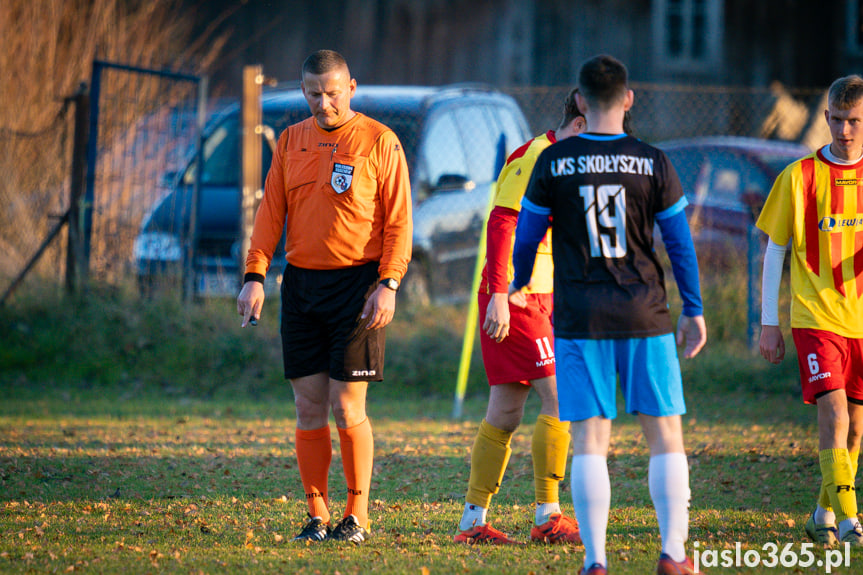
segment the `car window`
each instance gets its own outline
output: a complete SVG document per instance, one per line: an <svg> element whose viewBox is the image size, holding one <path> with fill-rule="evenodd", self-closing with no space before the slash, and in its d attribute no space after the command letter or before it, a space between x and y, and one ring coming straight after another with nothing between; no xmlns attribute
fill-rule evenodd
<svg viewBox="0 0 863 575"><path fill-rule="evenodd" d="M203 145L204 169L201 179L202 184L217 186L234 186L238 185L239 171L238 163L236 159L239 153L238 124L238 119L235 114L227 118L212 130L206 138ZM187 185L193 185L197 167L194 159L189 165L183 176L183 183Z"/></svg>
<svg viewBox="0 0 863 575"><path fill-rule="evenodd" d="M683 148L666 151L678 174L685 193L690 203L697 205L708 205L732 209L744 210L741 194L755 192L765 197L772 184L772 180L754 160L746 155L736 151L712 148L702 149Z"/></svg>
<svg viewBox="0 0 863 575"><path fill-rule="evenodd" d="M416 160L417 148L419 137L419 130L423 124L423 119L416 110L389 110L376 107L372 108L358 106L358 110L389 127L397 136L403 147L409 168L412 169Z"/></svg>
<svg viewBox="0 0 863 575"><path fill-rule="evenodd" d="M507 157L513 151L529 139L529 135L526 135L525 128L519 120L513 110L508 107L498 106L494 110L499 121L506 139L505 144L505 153Z"/></svg>
<svg viewBox="0 0 863 575"><path fill-rule="evenodd" d="M766 196L771 184L767 176L757 164L746 155L736 152L724 150L715 150L706 154L706 160L702 167L701 184L707 186L709 195L705 202L714 205L736 209L744 209L741 197L743 193L755 193Z"/></svg>
<svg viewBox="0 0 863 575"><path fill-rule="evenodd" d="M497 144L500 131L496 119L487 105L468 105L455 108L454 112L467 154L468 172L470 179L475 182L487 182L492 180L496 177L495 168L497 153Z"/></svg>
<svg viewBox="0 0 863 575"><path fill-rule="evenodd" d="M454 176L469 179L469 171L465 160L466 156L462 142L459 136L459 130L455 119L451 111L445 111L430 117L425 139L423 140L421 155L429 182L433 186L438 186Z"/></svg>

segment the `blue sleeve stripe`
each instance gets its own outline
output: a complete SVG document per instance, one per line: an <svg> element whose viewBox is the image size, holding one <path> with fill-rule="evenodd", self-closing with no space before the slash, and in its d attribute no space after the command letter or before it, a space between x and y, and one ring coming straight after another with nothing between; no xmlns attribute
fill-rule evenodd
<svg viewBox="0 0 863 575"><path fill-rule="evenodd" d="M531 212L535 214L548 217L551 213L551 209L547 207L540 206L532 202L531 202L526 196L522 198L521 204L522 208Z"/></svg>
<svg viewBox="0 0 863 575"><path fill-rule="evenodd" d="M537 214L526 208L521 211L519 215L515 233L515 241L513 249L513 258L514 276L513 283L516 288L521 288L530 282L536 256L537 248L544 237L549 226L549 220L548 215Z"/></svg>
<svg viewBox="0 0 863 575"><path fill-rule="evenodd" d="M664 210L660 212L655 215L656 220L661 220L666 219L675 215L683 211L688 204L688 202L684 195L675 204Z"/></svg>
<svg viewBox="0 0 863 575"><path fill-rule="evenodd" d="M703 315L703 304L701 295L698 263L691 234L685 213L678 211L675 215L661 219L657 221L661 231L663 242L672 264L672 269L683 303L683 314L690 317Z"/></svg>

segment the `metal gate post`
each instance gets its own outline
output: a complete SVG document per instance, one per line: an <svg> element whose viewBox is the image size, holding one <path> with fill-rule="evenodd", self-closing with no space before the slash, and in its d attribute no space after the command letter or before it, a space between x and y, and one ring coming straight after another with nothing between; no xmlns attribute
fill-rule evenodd
<svg viewBox="0 0 863 575"><path fill-rule="evenodd" d="M87 155L86 186L83 201L79 201L80 257L77 263L77 275L79 279L79 289L84 289L89 278L93 210L95 194L94 190L98 147L98 122L102 67L100 62L94 60L91 79L89 109L89 131L87 141Z"/></svg>
<svg viewBox="0 0 863 575"><path fill-rule="evenodd" d="M191 199L189 228L186 234L186 240L183 261L183 278L182 292L184 301L190 301L197 294L198 286L194 263L199 233L198 216L201 211L201 184L204 162L203 144L204 140L203 135L207 114L208 77L203 76L197 84L196 152L196 167Z"/></svg>
<svg viewBox="0 0 863 575"><path fill-rule="evenodd" d="M87 164L87 148L89 128L90 104L89 90L86 83L82 83L78 91L73 97L75 104L74 136L72 157L70 191L70 200L68 216L68 234L65 283L67 292L76 293L81 290L85 276L81 277L87 267L83 241L83 225L84 193L86 188Z"/></svg>

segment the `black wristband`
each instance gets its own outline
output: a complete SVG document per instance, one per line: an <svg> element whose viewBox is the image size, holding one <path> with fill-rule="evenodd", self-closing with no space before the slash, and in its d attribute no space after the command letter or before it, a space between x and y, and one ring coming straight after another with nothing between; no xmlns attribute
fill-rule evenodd
<svg viewBox="0 0 863 575"><path fill-rule="evenodd" d="M251 281L255 281L259 283L264 284L265 276L261 274L255 273L245 273L244 278L244 284Z"/></svg>

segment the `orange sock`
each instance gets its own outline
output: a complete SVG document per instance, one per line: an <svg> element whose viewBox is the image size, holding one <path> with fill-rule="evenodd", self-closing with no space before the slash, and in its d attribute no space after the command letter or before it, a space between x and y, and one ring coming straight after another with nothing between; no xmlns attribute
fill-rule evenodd
<svg viewBox="0 0 863 575"><path fill-rule="evenodd" d="M369 419L367 417L363 422L347 429L338 429L340 440L342 460L348 492L344 517L353 514L357 519L359 525L367 529L369 525L368 512L369 491L373 465L373 452L374 444L372 430Z"/></svg>
<svg viewBox="0 0 863 575"><path fill-rule="evenodd" d="M332 457L332 444L329 425L318 429L310 430L296 429L295 440L298 464L301 478L310 515L314 517L319 517L325 522L329 522L330 518L328 507L328 495L327 490L329 469Z"/></svg>

